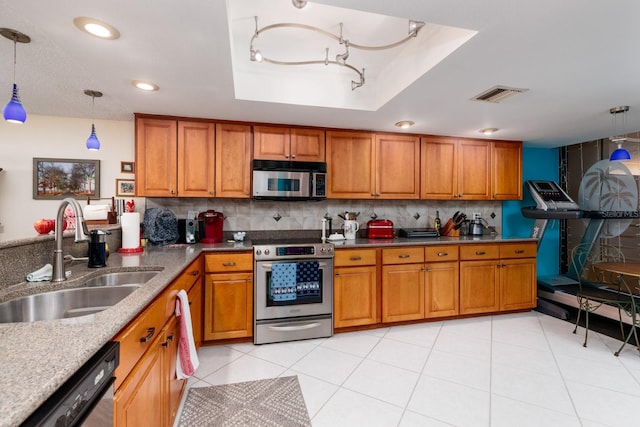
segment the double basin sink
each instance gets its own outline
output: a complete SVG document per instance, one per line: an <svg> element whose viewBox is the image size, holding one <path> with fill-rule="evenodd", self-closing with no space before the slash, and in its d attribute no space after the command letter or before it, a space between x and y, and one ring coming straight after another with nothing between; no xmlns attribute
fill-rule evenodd
<svg viewBox="0 0 640 427"><path fill-rule="evenodd" d="M29 322L40 320L52 320L76 317L93 314L109 308L117 303L138 289L145 283L157 275L159 271L133 271L108 273L89 279L78 287L47 292L20 297L0 304L0 323Z"/></svg>

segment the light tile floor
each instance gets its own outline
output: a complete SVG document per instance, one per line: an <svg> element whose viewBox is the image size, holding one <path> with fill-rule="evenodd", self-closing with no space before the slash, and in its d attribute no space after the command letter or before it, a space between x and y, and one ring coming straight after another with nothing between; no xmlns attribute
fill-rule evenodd
<svg viewBox="0 0 640 427"><path fill-rule="evenodd" d="M621 342L590 331L588 349L582 346L584 329L580 328L577 335L572 334L573 324L534 311L533 312L400 326L336 335L331 338L263 345L242 344L204 347L199 350L200 367L187 386L199 387L297 374L313 427L332 426L509 426L617 426L640 425L640 356L634 346L628 345L619 357L612 355Z"/></svg>

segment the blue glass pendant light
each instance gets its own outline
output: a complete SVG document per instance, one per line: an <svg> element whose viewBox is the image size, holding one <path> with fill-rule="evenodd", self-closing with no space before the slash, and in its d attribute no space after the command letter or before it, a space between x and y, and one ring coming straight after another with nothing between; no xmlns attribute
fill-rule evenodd
<svg viewBox="0 0 640 427"><path fill-rule="evenodd" d="M618 144L618 148L611 153L609 161L623 161L630 160L631 156L628 150L622 148L622 142L628 141L625 133L626 131L626 114L630 108L629 106L619 106L610 108L610 114L612 115L613 121L614 133L616 130L616 116L621 113L622 115L622 127L623 135L611 137L610 140Z"/></svg>
<svg viewBox="0 0 640 427"><path fill-rule="evenodd" d="M4 28L0 28L0 34L6 38L12 40L14 43L14 76L11 100L3 107L3 116L6 121L14 123L24 123L27 117L27 113L22 105L19 97L17 84L15 83L16 79L16 57L17 43L30 43L30 37L15 30Z"/></svg>
<svg viewBox="0 0 640 427"><path fill-rule="evenodd" d="M92 97L92 122L91 133L89 137L86 142L86 148L89 150L96 151L100 149L100 142L96 135L94 120L94 115L95 97L102 97L103 94L101 92L92 90L86 90L83 92L87 95Z"/></svg>

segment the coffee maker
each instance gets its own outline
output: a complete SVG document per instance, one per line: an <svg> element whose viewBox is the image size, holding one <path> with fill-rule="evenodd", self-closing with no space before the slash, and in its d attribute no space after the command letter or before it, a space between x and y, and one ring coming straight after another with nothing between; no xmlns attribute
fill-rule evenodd
<svg viewBox="0 0 640 427"><path fill-rule="evenodd" d="M198 226L200 241L202 243L218 243L222 241L223 233L223 227L224 217L222 213L214 210L208 210L205 212L200 212L198 215Z"/></svg>

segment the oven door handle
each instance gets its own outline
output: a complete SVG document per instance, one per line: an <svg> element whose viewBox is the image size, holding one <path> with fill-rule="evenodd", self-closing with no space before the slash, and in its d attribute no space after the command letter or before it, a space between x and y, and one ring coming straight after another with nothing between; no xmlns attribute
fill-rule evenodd
<svg viewBox="0 0 640 427"><path fill-rule="evenodd" d="M271 263L263 263L259 265L264 269L272 269L273 264ZM329 265L325 262L319 262L319 267L325 267Z"/></svg>
<svg viewBox="0 0 640 427"><path fill-rule="evenodd" d="M288 326L270 325L267 327L271 330L278 331L295 331L311 329L321 326L321 323L317 322L312 322L314 323L300 324L290 325Z"/></svg>

